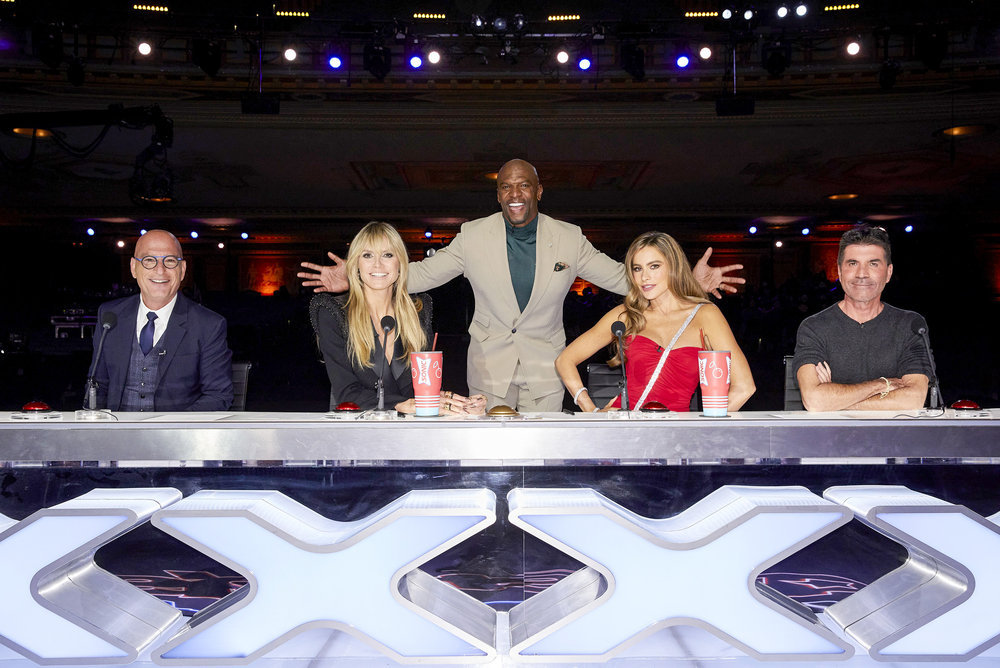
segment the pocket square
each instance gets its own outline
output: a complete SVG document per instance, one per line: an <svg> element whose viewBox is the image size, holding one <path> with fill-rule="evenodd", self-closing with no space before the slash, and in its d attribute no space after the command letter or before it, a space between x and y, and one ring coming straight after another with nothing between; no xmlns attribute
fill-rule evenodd
<svg viewBox="0 0 1000 668"><path fill-rule="evenodd" d="M563 262L557 262L554 266L554 270L555 272L559 272L567 269L569 265Z"/></svg>

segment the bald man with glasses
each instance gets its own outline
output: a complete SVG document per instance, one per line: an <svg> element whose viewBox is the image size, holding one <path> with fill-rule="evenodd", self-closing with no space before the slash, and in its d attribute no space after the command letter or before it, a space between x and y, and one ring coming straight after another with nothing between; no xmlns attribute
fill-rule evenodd
<svg viewBox="0 0 1000 668"><path fill-rule="evenodd" d="M229 409L233 399L231 353L227 343L227 324L222 316L192 301L179 292L187 270L179 240L164 230L153 230L140 237L130 262L130 270L138 285L140 294L101 304L97 322L106 323L106 314L115 314L117 324L108 332L102 353L96 364L97 407L117 411L141 412L152 411L220 411ZM95 336L95 359L101 330Z"/></svg>

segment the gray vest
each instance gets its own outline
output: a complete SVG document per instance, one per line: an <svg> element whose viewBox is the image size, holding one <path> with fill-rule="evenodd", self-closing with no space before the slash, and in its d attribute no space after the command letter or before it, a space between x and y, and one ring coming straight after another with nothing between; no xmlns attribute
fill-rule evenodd
<svg viewBox="0 0 1000 668"><path fill-rule="evenodd" d="M150 350L149 354L144 356L139 347L137 337L133 336L132 341L130 360L120 410L130 412L150 411L154 410L154 398L158 376L158 366L163 354L162 349L156 345Z"/></svg>

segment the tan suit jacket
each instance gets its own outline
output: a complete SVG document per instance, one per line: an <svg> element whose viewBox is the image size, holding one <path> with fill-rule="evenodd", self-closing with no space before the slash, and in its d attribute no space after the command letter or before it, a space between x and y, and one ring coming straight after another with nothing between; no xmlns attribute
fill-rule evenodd
<svg viewBox="0 0 1000 668"><path fill-rule="evenodd" d="M536 241L536 269L530 300L522 314L518 306L511 279L507 257L505 224L501 213L463 224L459 233L448 246L429 258L409 266L408 290L413 293L429 290L463 274L471 283L475 298L475 311L471 325L467 375L470 394L482 391L501 396L506 394L519 360L533 399L561 391L562 385L554 369L554 360L565 346L563 322L563 302L577 276L619 294L625 294L628 285L623 265L595 249L577 226L539 214Z"/></svg>

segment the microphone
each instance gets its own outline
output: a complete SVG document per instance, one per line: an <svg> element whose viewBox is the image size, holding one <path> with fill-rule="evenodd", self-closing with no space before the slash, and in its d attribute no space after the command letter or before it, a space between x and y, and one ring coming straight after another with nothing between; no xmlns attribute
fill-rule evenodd
<svg viewBox="0 0 1000 668"><path fill-rule="evenodd" d="M385 363L385 351L388 333L396 327L396 320L390 315L384 315L380 322L383 334L382 346L383 348L383 354L380 361L380 368L376 386L377 392L377 411L384 411L384 391L383 378Z"/></svg>
<svg viewBox="0 0 1000 668"><path fill-rule="evenodd" d="M117 315L113 312L104 312L101 317L101 333L96 352L92 361L85 384L85 392L84 409L94 411L97 403L96 394L97 386L95 379L96 367L101 357L106 336L110 330L116 326L117 322Z"/></svg>
<svg viewBox="0 0 1000 668"><path fill-rule="evenodd" d="M611 326L611 331L614 336L617 337L619 349L619 355L622 377L618 384L621 392L622 406L626 412L630 410L628 396L623 339L623 335L626 329L625 324L621 321L615 321Z"/></svg>
<svg viewBox="0 0 1000 668"><path fill-rule="evenodd" d="M931 376L929 380L929 400L928 407L931 409L936 409L940 407L940 389L939 380L936 374L936 367L932 350L930 344L927 326L923 317L915 313L911 323L911 328L913 332L921 337L929 360L931 371Z"/></svg>

